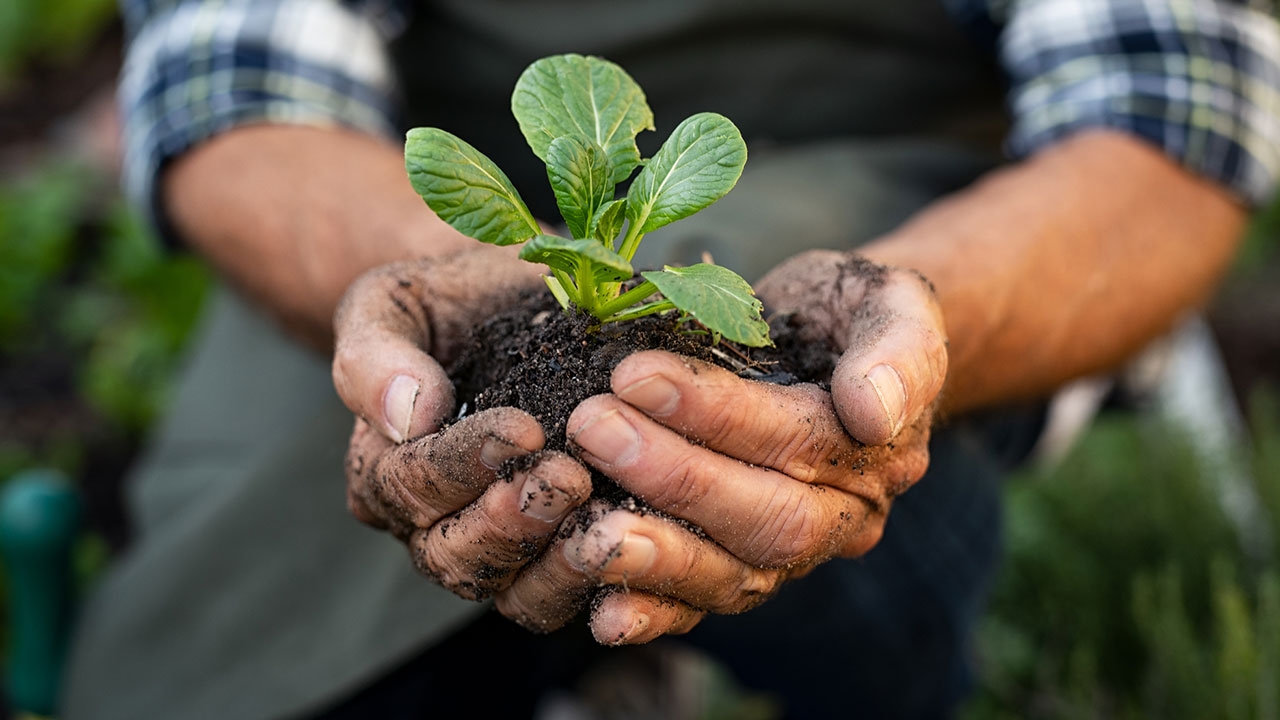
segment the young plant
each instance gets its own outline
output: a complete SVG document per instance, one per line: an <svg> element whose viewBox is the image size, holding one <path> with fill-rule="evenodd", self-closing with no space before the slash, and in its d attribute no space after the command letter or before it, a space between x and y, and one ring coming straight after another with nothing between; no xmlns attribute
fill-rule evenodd
<svg viewBox="0 0 1280 720"><path fill-rule="evenodd" d="M729 269L706 263L639 273L643 279L628 290L623 287L635 274L631 262L645 234L700 211L728 193L740 176L748 154L740 133L729 119L711 112L697 113L679 124L653 158L642 160L635 139L642 130L653 130L653 115L638 84L617 65L599 58L568 54L539 59L521 74L512 96L512 111L532 151L546 164L549 182L571 238L545 234L506 175L487 157L456 136L436 128L415 128L406 135L406 165L412 185L436 214L460 232L483 242L499 245L523 244L519 257L549 267L546 283L563 308L576 307L607 324L675 310L698 321L712 333L749 346L769 346L768 326L761 318L762 306L747 282ZM614 190L640 167L625 196L618 199Z"/></svg>

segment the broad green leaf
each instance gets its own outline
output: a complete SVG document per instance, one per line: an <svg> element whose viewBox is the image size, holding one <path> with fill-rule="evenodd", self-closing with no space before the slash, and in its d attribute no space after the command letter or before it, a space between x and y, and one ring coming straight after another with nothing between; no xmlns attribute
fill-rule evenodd
<svg viewBox="0 0 1280 720"><path fill-rule="evenodd" d="M653 116L642 91L632 78L616 64L600 58L566 54L540 59L528 67L519 78L512 96L512 111L528 143L538 157L547 163L549 145L557 138L570 135L593 141L605 150L612 170L611 180L616 183L628 178L641 160L634 138L644 129L654 130Z"/></svg>
<svg viewBox="0 0 1280 720"><path fill-rule="evenodd" d="M533 238L521 248L519 258L530 262L543 264L571 275L576 275L582 262L589 263L596 282L619 282L631 278L634 272L630 263L611 250L604 247L595 239L571 239L542 234Z"/></svg>
<svg viewBox="0 0 1280 720"><path fill-rule="evenodd" d="M643 277L654 284L664 296L681 310L691 315L710 330L740 344L756 347L772 345L767 324L761 317L763 307L747 281L729 269L716 265L701 263L686 267L666 267L661 271L642 272Z"/></svg>
<svg viewBox="0 0 1280 720"><path fill-rule="evenodd" d="M613 248L615 241L622 229L625 217L626 202L624 198L607 202L599 207L592 219L587 235L604 243L606 247Z"/></svg>
<svg viewBox="0 0 1280 720"><path fill-rule="evenodd" d="M726 117L713 113L700 113L690 117L680 124L633 182L627 196L627 216L633 226L638 224L640 233L646 233L692 214L710 205L730 191L741 175L747 156L746 146L739 131Z"/></svg>
<svg viewBox="0 0 1280 720"><path fill-rule="evenodd" d="M436 128L416 128L408 132L405 151L405 162L412 186L438 216L461 233L480 241L497 245L509 245L522 242L540 233L541 229L508 178L492 161L466 142L447 132Z"/></svg>
<svg viewBox="0 0 1280 720"><path fill-rule="evenodd" d="M588 238L591 220L600 206L613 198L615 183L611 178L609 162L602 148L592 140L566 135L553 140L549 146L546 160L548 177L561 213L574 238Z"/></svg>

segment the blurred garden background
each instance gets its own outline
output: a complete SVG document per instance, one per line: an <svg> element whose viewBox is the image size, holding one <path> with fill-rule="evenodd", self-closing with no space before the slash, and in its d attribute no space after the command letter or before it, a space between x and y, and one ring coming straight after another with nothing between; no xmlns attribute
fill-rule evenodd
<svg viewBox="0 0 1280 720"><path fill-rule="evenodd" d="M1207 450L1194 425L1171 423L1154 393L1121 389L1105 393L1105 409L1063 457L1028 466L1006 485L1006 561L976 645L981 690L966 709L966 718L1280 718L1280 338L1280 204L1260 213L1229 280L1207 314L1231 380L1228 394L1246 422ZM162 250L136 213L125 206L116 187L119 149L112 88L123 39L112 0L4 0L0 2L0 483L27 467L55 467L76 480L86 503L85 530L74 546L76 576L83 589L130 537L119 507L119 482L158 414L210 279L194 259ZM1249 483L1244 514L1224 495L1220 475L1228 471ZM11 635L5 596L0 593L0 640Z"/></svg>

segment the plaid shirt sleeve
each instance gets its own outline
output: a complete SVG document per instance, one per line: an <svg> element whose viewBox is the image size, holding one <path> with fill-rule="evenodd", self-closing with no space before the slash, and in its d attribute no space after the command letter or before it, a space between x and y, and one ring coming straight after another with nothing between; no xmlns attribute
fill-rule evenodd
<svg viewBox="0 0 1280 720"><path fill-rule="evenodd" d="M123 0L122 7L130 38L120 88L125 140L124 189L136 203L153 210L153 219L163 220L155 211L154 180L163 163L203 140L238 125L262 122L349 127L388 137L396 131L392 113L397 95L387 47L403 20L398 7L386 2L340 2L334 0Z"/></svg>
<svg viewBox="0 0 1280 720"><path fill-rule="evenodd" d="M1280 167L1280 28L1273 0L1242 2L1206 0L988 0L986 9L998 30L998 52L1010 79L1010 104L1014 123L1007 147L1015 157L1029 154L1079 129L1102 126L1123 129L1152 143L1186 167L1229 188L1242 200L1257 207L1273 199Z"/></svg>

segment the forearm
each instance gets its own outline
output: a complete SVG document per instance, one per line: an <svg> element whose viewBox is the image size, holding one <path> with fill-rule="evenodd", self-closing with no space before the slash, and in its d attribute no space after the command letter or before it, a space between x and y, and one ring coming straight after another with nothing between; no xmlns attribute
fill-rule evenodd
<svg viewBox="0 0 1280 720"><path fill-rule="evenodd" d="M1071 378L1114 366L1174 323L1180 315L1206 299L1234 253L1246 213L1218 186L1193 176L1144 143L1118 133L1101 131L1081 134L1022 163L993 173L971 188L931 206L899 230L867 247L865 254L883 263L915 268L933 280L944 312L949 339L950 367L943 403L952 412L1041 395Z"/></svg>
<svg viewBox="0 0 1280 720"><path fill-rule="evenodd" d="M289 331L319 348L330 348L334 308L349 283L366 269L399 260L447 255L479 246L440 221L413 191L408 183L400 150L383 141L350 131L264 125L239 128L209 141L175 161L162 178L163 203L179 234L228 278L283 322Z"/></svg>

